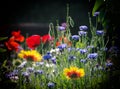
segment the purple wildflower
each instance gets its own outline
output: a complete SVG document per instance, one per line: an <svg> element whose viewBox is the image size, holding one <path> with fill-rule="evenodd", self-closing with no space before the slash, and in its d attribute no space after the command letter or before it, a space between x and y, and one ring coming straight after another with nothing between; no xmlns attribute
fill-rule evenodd
<svg viewBox="0 0 120 89"><path fill-rule="evenodd" d="M88 61L85 59L81 59L80 62L85 63Z"/></svg>
<svg viewBox="0 0 120 89"><path fill-rule="evenodd" d="M85 31L89 28L87 26L83 25L84 26L79 26L79 28L81 31Z"/></svg>
<svg viewBox="0 0 120 89"><path fill-rule="evenodd" d="M91 53L89 54L88 54L87 58L90 59L96 59L98 57L98 53Z"/></svg>
<svg viewBox="0 0 120 89"><path fill-rule="evenodd" d="M57 27L59 31L65 31L67 29L63 26L59 26Z"/></svg>
<svg viewBox="0 0 120 89"><path fill-rule="evenodd" d="M70 55L68 58L69 61L75 60L77 58L74 56Z"/></svg>
<svg viewBox="0 0 120 89"><path fill-rule="evenodd" d="M56 63L56 57L52 57L51 60L55 65Z"/></svg>
<svg viewBox="0 0 120 89"><path fill-rule="evenodd" d="M18 46L18 52L19 52L24 49L20 46Z"/></svg>
<svg viewBox="0 0 120 89"><path fill-rule="evenodd" d="M107 68L108 67L110 67L114 64L110 62L106 63Z"/></svg>
<svg viewBox="0 0 120 89"><path fill-rule="evenodd" d="M98 35L103 35L104 33L104 31L102 30L97 30L96 33Z"/></svg>
<svg viewBox="0 0 120 89"><path fill-rule="evenodd" d="M87 32L83 31L79 31L78 34L81 36L86 36Z"/></svg>
<svg viewBox="0 0 120 89"><path fill-rule="evenodd" d="M93 16L98 16L100 13L101 12L95 12Z"/></svg>
<svg viewBox="0 0 120 89"><path fill-rule="evenodd" d="M79 40L79 35L73 35L72 38L74 40Z"/></svg>
<svg viewBox="0 0 120 89"><path fill-rule="evenodd" d="M13 72L8 73L10 74L5 75L10 78L11 77L19 75L18 74L18 70L13 70Z"/></svg>
<svg viewBox="0 0 120 89"><path fill-rule="evenodd" d="M34 68L33 67L29 67L25 69L29 72L30 72L30 73L34 71Z"/></svg>
<svg viewBox="0 0 120 89"><path fill-rule="evenodd" d="M62 50L66 48L67 46L67 44L62 44L57 47L61 50Z"/></svg>
<svg viewBox="0 0 120 89"><path fill-rule="evenodd" d="M67 24L65 22L60 25L66 28L67 26Z"/></svg>
<svg viewBox="0 0 120 89"><path fill-rule="evenodd" d="M35 75L42 74L43 74L43 70L36 70L34 73Z"/></svg>
<svg viewBox="0 0 120 89"><path fill-rule="evenodd" d="M29 77L30 73L26 72L22 72L22 76L27 77Z"/></svg>
<svg viewBox="0 0 120 89"><path fill-rule="evenodd" d="M75 50L75 48L73 48L69 47L68 50L69 52Z"/></svg>
<svg viewBox="0 0 120 89"><path fill-rule="evenodd" d="M87 52L87 49L79 49L80 53L83 54Z"/></svg>
<svg viewBox="0 0 120 89"><path fill-rule="evenodd" d="M49 82L48 85L49 88L53 88L55 85L55 83L51 82Z"/></svg>

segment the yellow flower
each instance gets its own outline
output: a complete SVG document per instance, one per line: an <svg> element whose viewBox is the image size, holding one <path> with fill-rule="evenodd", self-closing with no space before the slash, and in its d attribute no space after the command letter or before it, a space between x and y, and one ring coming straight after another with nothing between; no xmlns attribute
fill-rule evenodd
<svg viewBox="0 0 120 89"><path fill-rule="evenodd" d="M26 50L21 50L19 54L18 53L18 57L23 58L27 60L31 60L36 62L37 61L41 61L42 57L40 53L35 50L31 50L25 51Z"/></svg>
<svg viewBox="0 0 120 89"><path fill-rule="evenodd" d="M84 77L85 73L83 68L80 68L80 69L76 67L71 66L70 68L65 68L64 71L64 76L65 74L66 78L71 79L76 79L82 77Z"/></svg>

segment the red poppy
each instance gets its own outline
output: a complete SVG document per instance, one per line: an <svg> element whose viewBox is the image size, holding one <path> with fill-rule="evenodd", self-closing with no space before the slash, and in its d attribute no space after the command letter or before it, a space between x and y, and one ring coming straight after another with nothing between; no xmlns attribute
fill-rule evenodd
<svg viewBox="0 0 120 89"><path fill-rule="evenodd" d="M19 42L23 42L24 41L24 37L25 36L21 35L20 29L19 31L14 31L11 33L15 40Z"/></svg>
<svg viewBox="0 0 120 89"><path fill-rule="evenodd" d="M43 36L42 37L41 39L43 43L49 42L49 41L53 40L53 36L52 38L49 34L47 34Z"/></svg>
<svg viewBox="0 0 120 89"><path fill-rule="evenodd" d="M38 46L40 45L40 41L41 37L38 35L33 35L27 38L26 39L26 43L29 48L34 49Z"/></svg>
<svg viewBox="0 0 120 89"><path fill-rule="evenodd" d="M9 50L13 50L18 51L20 45L16 42L15 42L13 37L12 37L7 41L9 42L5 42L5 44Z"/></svg>

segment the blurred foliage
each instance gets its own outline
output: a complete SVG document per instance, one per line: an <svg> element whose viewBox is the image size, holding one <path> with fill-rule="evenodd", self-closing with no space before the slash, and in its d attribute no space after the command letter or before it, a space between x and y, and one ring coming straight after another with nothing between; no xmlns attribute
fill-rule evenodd
<svg viewBox="0 0 120 89"><path fill-rule="evenodd" d="M5 52L6 52L6 49L5 49L1 47L0 48L0 53ZM7 39L7 37L0 37L0 42Z"/></svg>
<svg viewBox="0 0 120 89"><path fill-rule="evenodd" d="M11 65L9 65L9 61L7 60L9 56L8 56L8 52L4 44L4 41L6 41L8 39L8 37L0 37L0 86L2 86L3 81L6 81L7 80L5 76L6 76L6 73L9 72L9 70ZM9 65L9 66L8 66ZM6 83L7 83L7 82Z"/></svg>
<svg viewBox="0 0 120 89"><path fill-rule="evenodd" d="M118 2L118 0L114 1L116 0L89 0L92 5L90 9L91 9L91 13L93 16L95 12L99 11L100 13L99 17L98 15L98 20L101 24L102 22L102 25L106 31L107 37L109 37L109 45L115 45L119 46L120 42L119 36L120 37L118 33L120 32L119 29L120 29L120 25L119 20L120 22L120 16L119 18L120 14L119 0ZM112 44L113 43L115 44Z"/></svg>
<svg viewBox="0 0 120 89"><path fill-rule="evenodd" d="M6 40L8 37L0 37L0 41Z"/></svg>
<svg viewBox="0 0 120 89"><path fill-rule="evenodd" d="M120 36L119 34L120 32L120 22L119 24L120 18L120 13L119 0L89 0L91 5L90 11L93 16L95 12L100 12L99 17L98 15L98 20L101 24L102 22L102 25L104 29L106 32L106 38L104 39L108 39L109 37L109 43L108 41L107 47L110 48L116 46L117 46L117 50L119 50L119 51L116 56L112 57L112 61L113 61L115 65L114 65L116 69L114 69L114 71L110 73L109 74L109 78L106 84L108 84L111 86L107 89L118 89L118 88L120 81L120 76L119 78L120 70L120 59L119 61L120 57L119 55L120 53L120 38L119 40ZM108 53L109 56L113 54Z"/></svg>

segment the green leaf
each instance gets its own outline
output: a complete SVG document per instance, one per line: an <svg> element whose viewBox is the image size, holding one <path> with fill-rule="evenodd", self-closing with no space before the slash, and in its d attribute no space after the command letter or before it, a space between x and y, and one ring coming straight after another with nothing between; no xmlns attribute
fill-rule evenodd
<svg viewBox="0 0 120 89"><path fill-rule="evenodd" d="M104 0L96 0L96 1L93 8L92 13L93 16L94 14L100 7L104 2Z"/></svg>
<svg viewBox="0 0 120 89"><path fill-rule="evenodd" d="M105 18L106 13L105 12L102 8L100 11L100 13L98 17L98 22L103 22Z"/></svg>
<svg viewBox="0 0 120 89"><path fill-rule="evenodd" d="M7 59L6 61L5 59L2 65L2 67L5 67L6 68Z"/></svg>
<svg viewBox="0 0 120 89"><path fill-rule="evenodd" d="M79 42L77 42L75 46L77 47L75 48L84 48L86 46L85 43Z"/></svg>
<svg viewBox="0 0 120 89"><path fill-rule="evenodd" d="M49 33L52 37L53 36L55 35L54 31L54 27L53 23L50 23L49 26Z"/></svg>
<svg viewBox="0 0 120 89"><path fill-rule="evenodd" d="M0 41L6 40L8 37L0 37Z"/></svg>
<svg viewBox="0 0 120 89"><path fill-rule="evenodd" d="M6 52L6 49L0 48L0 53L5 52Z"/></svg>
<svg viewBox="0 0 120 89"><path fill-rule="evenodd" d="M73 27L74 27L74 23L73 19L69 16L70 26Z"/></svg>

